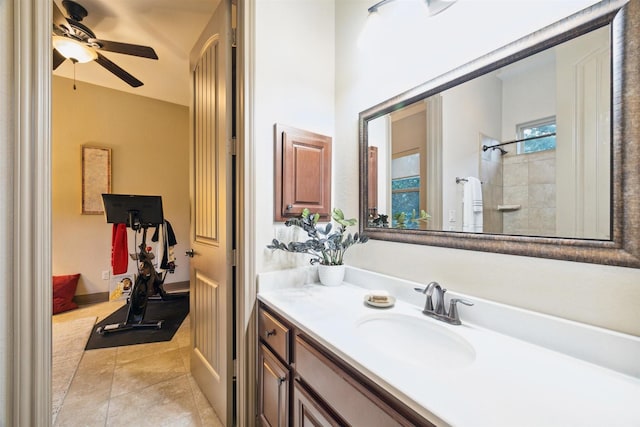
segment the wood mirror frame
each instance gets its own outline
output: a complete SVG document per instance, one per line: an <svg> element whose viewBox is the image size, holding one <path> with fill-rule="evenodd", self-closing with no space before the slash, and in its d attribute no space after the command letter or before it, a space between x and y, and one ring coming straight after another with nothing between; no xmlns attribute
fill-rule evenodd
<svg viewBox="0 0 640 427"><path fill-rule="evenodd" d="M599 3L456 69L364 111L359 116L360 172L360 232L367 234L371 239L554 259L640 268L640 0L612 0ZM612 162L611 183L611 240L600 240L469 233L464 232L438 231L368 227L368 149L367 122L457 85L607 24L611 24L612 85L611 120Z"/></svg>

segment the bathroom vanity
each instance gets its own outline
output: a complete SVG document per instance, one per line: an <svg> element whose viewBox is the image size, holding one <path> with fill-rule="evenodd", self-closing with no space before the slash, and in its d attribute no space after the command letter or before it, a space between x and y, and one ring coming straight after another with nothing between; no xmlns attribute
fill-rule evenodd
<svg viewBox="0 0 640 427"><path fill-rule="evenodd" d="M274 312L265 303L260 303L258 312L259 326L258 374L259 382L259 415L262 426L342 426L346 425L381 426L430 426L434 425L414 412L392 395L345 362L333 352Z"/></svg>
<svg viewBox="0 0 640 427"><path fill-rule="evenodd" d="M347 425L468 426L537 426L602 425L631 426L640 424L640 366L640 339L451 292L451 297L463 297L474 302L474 307L460 307L461 326L449 325L422 314L424 296L413 290L424 285L348 267L345 283L336 287L319 286L313 267L262 274L259 276L258 315L258 417L261 425L277 426L302 425L325 426ZM390 308L369 307L364 301L371 289L385 289L397 299Z"/></svg>

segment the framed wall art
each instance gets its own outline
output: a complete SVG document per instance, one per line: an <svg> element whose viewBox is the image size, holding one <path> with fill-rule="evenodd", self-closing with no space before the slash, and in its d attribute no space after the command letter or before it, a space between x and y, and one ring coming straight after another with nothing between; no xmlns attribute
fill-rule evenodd
<svg viewBox="0 0 640 427"><path fill-rule="evenodd" d="M111 193L111 148L97 147L82 145L82 214L93 215L99 215L104 213L102 198L102 193Z"/></svg>

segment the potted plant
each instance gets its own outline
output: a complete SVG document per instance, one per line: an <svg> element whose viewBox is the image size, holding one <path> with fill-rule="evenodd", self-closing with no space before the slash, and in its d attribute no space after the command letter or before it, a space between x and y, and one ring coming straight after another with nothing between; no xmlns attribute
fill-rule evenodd
<svg viewBox="0 0 640 427"><path fill-rule="evenodd" d="M423 210L418 214L414 208L411 215L408 218L407 213L403 212L395 213L394 218L397 227L402 229L409 228L416 228L420 227L420 224L428 222L431 218L430 214Z"/></svg>
<svg viewBox="0 0 640 427"><path fill-rule="evenodd" d="M336 285L342 282L344 275L344 268L343 261L346 250L353 245L368 242L368 237L359 233L346 234L347 227L356 225L356 218L346 219L341 209L334 208L332 212L332 219L339 225L334 229L331 221L324 226L318 224L319 214L311 214L308 209L304 209L300 217L290 218L285 222L285 226L295 226L304 230L310 239L303 241L296 241L286 244L274 238L267 248L311 255L310 263L319 265L320 282L326 285Z"/></svg>

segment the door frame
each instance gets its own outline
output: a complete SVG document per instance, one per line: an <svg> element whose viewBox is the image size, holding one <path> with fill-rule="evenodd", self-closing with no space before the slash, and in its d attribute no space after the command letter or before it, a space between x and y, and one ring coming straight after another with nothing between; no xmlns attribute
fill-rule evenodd
<svg viewBox="0 0 640 427"><path fill-rule="evenodd" d="M7 24L9 39L0 50L5 55L4 62L14 66L0 83L0 91L9 95L8 105L1 105L0 112L6 118L8 141L8 149L12 156L2 182L11 191L6 200L14 202L3 206L0 214L3 227L7 227L7 267L3 274L1 287L8 297L1 303L6 305L7 330L6 341L0 344L6 347L6 358L1 375L6 387L6 394L2 395L7 425L30 425L49 426L51 422L51 319L52 312L51 257L51 53L50 35L52 26L52 3L35 0L3 3L0 20Z"/></svg>
<svg viewBox="0 0 640 427"><path fill-rule="evenodd" d="M236 184L237 188L236 211L236 243L237 247L236 282L236 345L237 363L235 371L236 381L236 406L237 426L256 426L257 404L257 359L255 303L257 296L256 271L256 246L255 225L251 220L257 217L256 206L254 170L256 162L253 144L253 109L255 104L254 87L251 83L255 80L255 0L237 0L236 39L237 48L236 79Z"/></svg>

